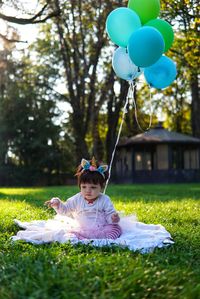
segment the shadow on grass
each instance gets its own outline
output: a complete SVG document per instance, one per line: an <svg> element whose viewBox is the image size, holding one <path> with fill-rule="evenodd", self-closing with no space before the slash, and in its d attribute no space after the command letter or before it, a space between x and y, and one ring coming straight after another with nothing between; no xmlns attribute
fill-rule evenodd
<svg viewBox="0 0 200 299"><path fill-rule="evenodd" d="M109 196L119 198L125 201L128 199L133 201L156 202L164 201L185 200L187 199L200 200L200 184L157 184L153 185L147 184L140 184L136 185L113 185L109 186L108 191Z"/></svg>

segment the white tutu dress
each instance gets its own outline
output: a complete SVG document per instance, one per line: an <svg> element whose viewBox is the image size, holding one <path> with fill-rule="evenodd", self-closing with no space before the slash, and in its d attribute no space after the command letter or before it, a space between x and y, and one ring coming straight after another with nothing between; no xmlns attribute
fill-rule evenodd
<svg viewBox="0 0 200 299"><path fill-rule="evenodd" d="M73 244L81 243L84 244L89 244L100 247L105 246L119 245L121 247L126 247L133 251L137 251L138 250L143 253L153 251L154 248L159 247L159 248L167 246L174 243L169 232L161 225L147 224L137 221L134 215L122 217L119 223L122 230L121 236L115 240L111 239L80 239L71 231L79 230L80 226L79 222L76 220L66 216L56 215L53 219L37 221L39 220L28 222L22 222L15 219L15 223L25 230L20 230L17 235L12 237L12 241L23 240L35 244L40 244L54 242L65 243L70 241Z"/></svg>

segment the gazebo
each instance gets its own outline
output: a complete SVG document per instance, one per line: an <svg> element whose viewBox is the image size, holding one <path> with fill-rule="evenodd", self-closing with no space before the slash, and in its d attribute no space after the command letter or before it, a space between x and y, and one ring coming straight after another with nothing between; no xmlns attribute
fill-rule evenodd
<svg viewBox="0 0 200 299"><path fill-rule="evenodd" d="M158 183L193 182L200 182L200 139L191 136L170 131L162 127L161 123L154 128L144 133L128 138L121 139L117 147L115 160L112 177L114 182L123 183L121 182L132 183Z"/></svg>

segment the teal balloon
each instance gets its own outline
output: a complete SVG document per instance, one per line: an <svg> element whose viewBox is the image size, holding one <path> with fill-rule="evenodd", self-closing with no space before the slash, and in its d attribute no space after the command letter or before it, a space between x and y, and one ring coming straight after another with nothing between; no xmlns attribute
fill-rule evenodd
<svg viewBox="0 0 200 299"><path fill-rule="evenodd" d="M158 89L162 89L169 86L175 79L177 74L176 65L171 59L166 56L162 56L156 63L144 69L144 76L146 80L149 85Z"/></svg>
<svg viewBox="0 0 200 299"><path fill-rule="evenodd" d="M165 45L164 40L160 32L156 29L152 27L148 26L145 26L140 28L132 34L129 40L128 47L128 52L131 59L134 64L140 67L147 67L153 64L162 56L164 49Z"/></svg>
<svg viewBox="0 0 200 299"><path fill-rule="evenodd" d="M113 69L117 76L122 79L129 81L132 81L142 73L142 70L137 67L131 60L128 54L126 49L122 47L118 47L114 52L112 62Z"/></svg>
<svg viewBox="0 0 200 299"><path fill-rule="evenodd" d="M117 45L122 47L126 47L128 43L130 37L133 32L141 27L141 22L139 16L132 10L128 8L123 7L113 10L108 16L106 22L106 30L111 40Z"/></svg>

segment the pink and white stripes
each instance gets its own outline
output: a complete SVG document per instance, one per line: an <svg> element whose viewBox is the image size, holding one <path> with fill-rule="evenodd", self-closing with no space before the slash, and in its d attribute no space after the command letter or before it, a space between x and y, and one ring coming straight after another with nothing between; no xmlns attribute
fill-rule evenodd
<svg viewBox="0 0 200 299"><path fill-rule="evenodd" d="M78 231L72 231L72 233L74 233L78 239L114 239L112 240L119 238L122 233L121 227L117 224L109 224L100 228L94 229L90 229L92 230L86 229L88 230L81 229Z"/></svg>

